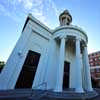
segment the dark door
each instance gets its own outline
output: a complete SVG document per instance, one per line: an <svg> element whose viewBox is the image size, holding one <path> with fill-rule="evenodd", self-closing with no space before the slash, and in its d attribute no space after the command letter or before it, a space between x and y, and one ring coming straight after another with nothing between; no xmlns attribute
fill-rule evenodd
<svg viewBox="0 0 100 100"><path fill-rule="evenodd" d="M32 86L36 71L37 67L39 62L40 54L30 50L29 51L27 55L26 59L23 66L18 79L16 83L15 89L16 88L31 88Z"/></svg>
<svg viewBox="0 0 100 100"><path fill-rule="evenodd" d="M69 77L70 67L70 63L66 61L64 63L64 70L63 83L63 88L65 91L68 87L69 89Z"/></svg>

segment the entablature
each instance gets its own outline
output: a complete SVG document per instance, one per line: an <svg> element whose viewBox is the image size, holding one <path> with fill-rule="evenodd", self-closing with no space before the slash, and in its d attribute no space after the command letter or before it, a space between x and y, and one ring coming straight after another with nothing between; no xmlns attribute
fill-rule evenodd
<svg viewBox="0 0 100 100"><path fill-rule="evenodd" d="M84 31L83 30L78 28L79 27L74 26L70 25L72 26L65 26L57 28L53 31L53 38L61 37L62 36L66 36L75 37L80 39L87 43L88 42L88 38Z"/></svg>

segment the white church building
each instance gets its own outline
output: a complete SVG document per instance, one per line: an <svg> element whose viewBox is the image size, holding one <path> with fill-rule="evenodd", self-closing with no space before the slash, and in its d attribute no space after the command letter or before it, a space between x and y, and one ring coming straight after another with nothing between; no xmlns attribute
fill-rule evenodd
<svg viewBox="0 0 100 100"><path fill-rule="evenodd" d="M91 82L90 69L88 58L88 54L87 49L88 38L85 32L80 28L71 24L72 20L72 16L70 14L66 9L64 12L60 14L59 18L60 24L60 26L53 30L50 29L43 24L35 18L30 14L29 14L27 18L20 37L7 62L5 66L0 75L0 90L15 89L24 88L28 88L44 90L51 90L56 92L60 92L65 91L68 89L71 89L76 92L81 93L89 91L93 91Z"/></svg>

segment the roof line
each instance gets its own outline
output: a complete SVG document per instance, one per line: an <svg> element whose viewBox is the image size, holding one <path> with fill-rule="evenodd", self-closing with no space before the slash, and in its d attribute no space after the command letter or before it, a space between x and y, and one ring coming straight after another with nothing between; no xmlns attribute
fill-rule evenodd
<svg viewBox="0 0 100 100"><path fill-rule="evenodd" d="M62 26L56 28L53 32L54 33L59 30L63 29L67 29L65 28L69 29L73 29L79 31L84 35L86 36L86 39L88 43L88 38L86 33L79 27L72 25L69 26L64 26L60 27Z"/></svg>
<svg viewBox="0 0 100 100"><path fill-rule="evenodd" d="M31 13L29 13L24 25L23 30L22 28L22 32L23 32L26 26L26 25L28 22L30 20L34 22L46 30L50 33L52 34L52 30L42 23L34 17L33 17Z"/></svg>

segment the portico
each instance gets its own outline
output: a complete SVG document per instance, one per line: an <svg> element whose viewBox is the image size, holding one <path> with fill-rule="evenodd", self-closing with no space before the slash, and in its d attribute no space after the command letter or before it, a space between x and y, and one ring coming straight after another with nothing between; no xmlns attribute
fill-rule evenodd
<svg viewBox="0 0 100 100"><path fill-rule="evenodd" d="M69 36L69 35L65 35L65 36L57 36L57 37L55 37L55 39L59 39L60 40L60 48L59 49L60 49L59 54L61 55L59 56L59 66L58 67L59 70L58 70L57 75L58 77L57 78L56 88L55 88L55 91L58 91L58 92L63 91L64 60L65 61L65 55L67 53L65 49L67 48L68 45L67 44L68 44L69 40L71 40L71 42L73 42L74 46L76 47L74 48L74 53L75 53L75 60L76 60L76 64L77 64L77 66L74 66L75 67L75 69L73 67L72 70L74 70L75 71L75 77L74 77L76 81L74 81L74 84L78 84L76 85L75 90L76 92L84 92L86 89L87 91L94 91L92 90L92 85L91 85L91 77L90 77L90 72L89 72L89 63L88 63L88 58L87 58L88 57L88 53L87 53L87 47L85 46L86 44L85 41L78 37L75 37L75 36ZM85 77L88 77L89 78L84 80L83 77L85 78ZM83 75L83 68L85 70ZM73 83L69 83L69 86L71 86L70 84L73 84ZM73 71L70 71L70 72L73 72ZM70 73L70 76L72 73ZM70 81L70 82L73 82L73 81ZM72 88L72 87L69 87L69 88ZM84 86L86 85L87 87ZM86 71L87 69L88 71ZM83 83L85 83L84 85ZM81 57L81 56L83 56ZM83 42L84 41L84 42Z"/></svg>

